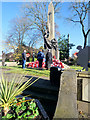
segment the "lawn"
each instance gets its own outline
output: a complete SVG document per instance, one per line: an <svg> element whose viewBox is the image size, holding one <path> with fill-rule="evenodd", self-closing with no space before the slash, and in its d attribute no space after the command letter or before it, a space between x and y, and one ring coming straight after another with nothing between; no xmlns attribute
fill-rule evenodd
<svg viewBox="0 0 90 120"><path fill-rule="evenodd" d="M22 69L21 65L17 66L12 66L14 67L2 66L4 67L1 66L0 68L4 69L2 70L6 69L8 70L4 72L7 73L13 73L24 74L22 73L30 75L37 76L49 77L50 72L51 71L47 70L42 69L44 70L40 70L36 68L33 69L31 68Z"/></svg>
<svg viewBox="0 0 90 120"><path fill-rule="evenodd" d="M8 73L13 73L24 74L22 73L34 76L42 77L40 76L45 77L49 77L50 73L50 70L44 70L46 69L40 70L36 68L30 68L22 69L21 65L17 66L12 66L14 67L2 66L4 67L1 66L0 68L7 69L5 72ZM70 66L71 69L80 70L82 70L82 67L78 66ZM89 70L90 72L90 67ZM85 71L84 69L83 71Z"/></svg>
<svg viewBox="0 0 90 120"><path fill-rule="evenodd" d="M82 70L84 68L80 66L75 66L73 65L69 67L72 69L78 70ZM85 71L85 70L84 69L84 71Z"/></svg>
<svg viewBox="0 0 90 120"><path fill-rule="evenodd" d="M84 70L86 69L82 70L84 68L80 66L73 66L75 65L69 67L72 69L79 70L86 71ZM90 71L90 68L87 70Z"/></svg>

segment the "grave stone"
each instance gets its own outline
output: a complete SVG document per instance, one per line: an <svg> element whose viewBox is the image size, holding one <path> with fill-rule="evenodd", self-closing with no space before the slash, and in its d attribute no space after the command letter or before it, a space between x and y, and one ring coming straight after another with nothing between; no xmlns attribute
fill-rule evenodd
<svg viewBox="0 0 90 120"><path fill-rule="evenodd" d="M90 46L86 46L86 47L82 49L82 46L77 46L78 51L79 49L78 55L77 64L81 66L82 68L83 66L83 70L84 68L87 72L88 70L88 63L90 59Z"/></svg>

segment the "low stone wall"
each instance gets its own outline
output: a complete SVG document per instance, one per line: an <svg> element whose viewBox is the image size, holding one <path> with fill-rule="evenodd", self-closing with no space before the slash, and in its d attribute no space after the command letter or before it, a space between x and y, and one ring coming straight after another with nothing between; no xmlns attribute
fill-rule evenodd
<svg viewBox="0 0 90 120"><path fill-rule="evenodd" d="M17 66L18 65L17 62L5 62L5 65L8 66ZM2 62L0 62L0 66L2 66Z"/></svg>
<svg viewBox="0 0 90 120"><path fill-rule="evenodd" d="M5 62L5 65L8 66L17 66L19 64L16 62ZM0 62L0 66L2 66L2 62ZM26 66L28 63L30 62L26 62Z"/></svg>
<svg viewBox="0 0 90 120"><path fill-rule="evenodd" d="M17 62L5 62L5 65L8 66L17 66L18 65Z"/></svg>

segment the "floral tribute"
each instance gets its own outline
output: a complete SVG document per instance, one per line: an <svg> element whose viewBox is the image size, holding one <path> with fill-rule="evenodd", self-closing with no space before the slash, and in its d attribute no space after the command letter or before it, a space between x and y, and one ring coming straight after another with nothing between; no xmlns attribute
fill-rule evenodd
<svg viewBox="0 0 90 120"><path fill-rule="evenodd" d="M55 58L52 60L51 68L53 66L57 66L61 68L65 68L64 67L62 63L63 62L61 62ZM39 66L39 61L37 59L35 62L31 62L28 64L27 65L28 69L29 67L34 68L38 68ZM46 63L45 65L45 59L43 59L42 68L45 68Z"/></svg>

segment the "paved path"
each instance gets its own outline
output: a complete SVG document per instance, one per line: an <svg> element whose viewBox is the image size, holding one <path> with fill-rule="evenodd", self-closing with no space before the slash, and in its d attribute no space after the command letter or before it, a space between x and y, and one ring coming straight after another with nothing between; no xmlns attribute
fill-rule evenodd
<svg viewBox="0 0 90 120"><path fill-rule="evenodd" d="M5 79L6 77L8 81L12 81L14 79L16 82L17 84L20 80L21 78L23 83L24 82L28 80L32 77L33 77L32 81L36 80L38 77L39 76L32 76L28 74L27 75L19 74L15 73L17 74L13 73L6 73L4 72L10 70L8 69L0 69L0 73L2 73L3 71L4 77ZM47 89L48 85L50 87L52 87L50 84L50 82L49 77L39 77L39 79L35 84L35 86L39 86L46 87Z"/></svg>
<svg viewBox="0 0 90 120"><path fill-rule="evenodd" d="M82 118L82 117L87 118L87 117L90 118L90 103L82 101L77 101L79 114L79 117Z"/></svg>
<svg viewBox="0 0 90 120"><path fill-rule="evenodd" d="M70 66L66 65L67 64L62 63L64 67L65 71L66 69L70 69Z"/></svg>

